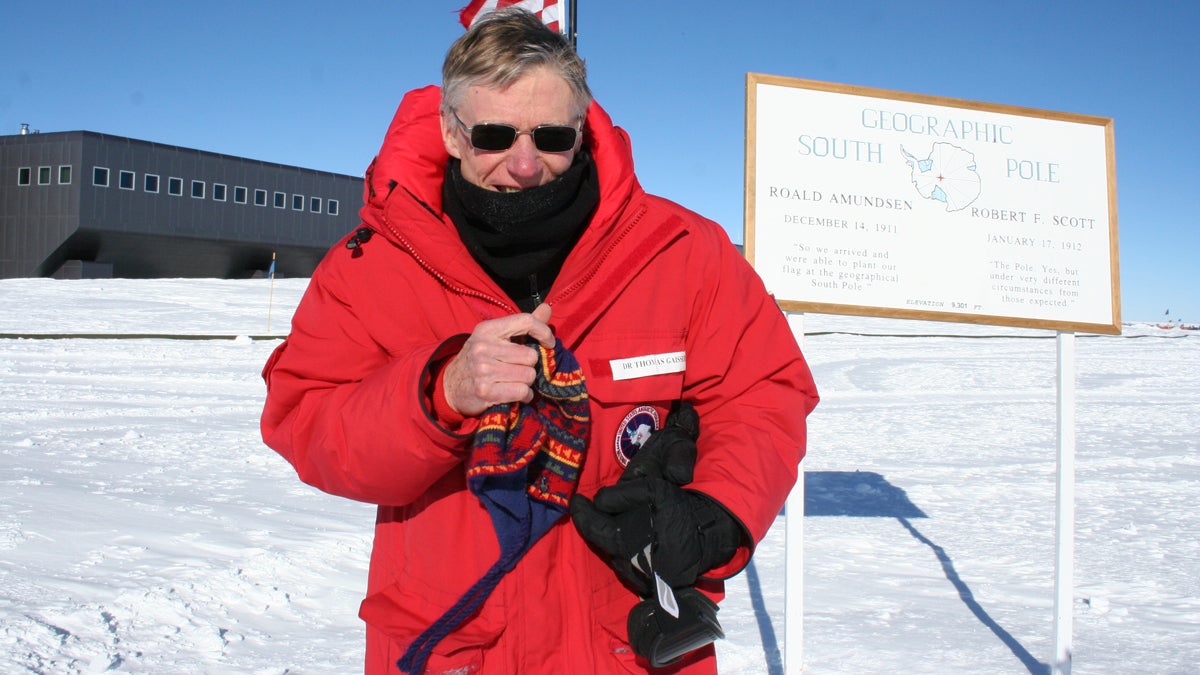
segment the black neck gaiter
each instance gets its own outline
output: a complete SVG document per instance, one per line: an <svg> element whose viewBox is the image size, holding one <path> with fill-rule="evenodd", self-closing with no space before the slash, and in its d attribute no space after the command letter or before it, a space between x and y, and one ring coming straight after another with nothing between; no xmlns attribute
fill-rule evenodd
<svg viewBox="0 0 1200 675"><path fill-rule="evenodd" d="M521 308L528 310L526 301L532 296L535 302L545 296L567 255L588 222L599 198L598 180L593 160L585 153L580 153L571 167L556 179L545 185L512 193L503 193L476 186L463 178L459 160L451 158L448 164L443 189L443 208L454 223L462 240L473 257Z"/></svg>

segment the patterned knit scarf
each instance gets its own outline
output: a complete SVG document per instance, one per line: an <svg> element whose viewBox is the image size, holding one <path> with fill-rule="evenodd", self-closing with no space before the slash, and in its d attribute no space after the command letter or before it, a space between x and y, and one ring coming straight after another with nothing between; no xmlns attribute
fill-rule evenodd
<svg viewBox="0 0 1200 675"><path fill-rule="evenodd" d="M589 425L588 399L583 374L573 354L558 341L553 349L537 346L539 357L534 400L528 404L515 403L493 406L482 415L467 464L467 485L489 511L500 546L500 558L461 598L411 644L396 665L406 673L421 673L434 647L476 611L520 558L567 510L578 483L579 473L585 456Z"/></svg>

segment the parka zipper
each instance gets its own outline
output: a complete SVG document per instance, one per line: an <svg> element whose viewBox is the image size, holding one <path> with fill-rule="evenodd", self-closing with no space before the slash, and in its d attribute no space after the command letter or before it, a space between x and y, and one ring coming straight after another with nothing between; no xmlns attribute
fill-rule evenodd
<svg viewBox="0 0 1200 675"><path fill-rule="evenodd" d="M384 208L380 213L381 222L387 228L400 244L414 259L420 266L447 288L461 295L480 299L507 310L513 309L512 304L476 290L462 287L452 283L420 255L412 245L391 223ZM409 192L409 196L423 206L422 202Z"/></svg>
<svg viewBox="0 0 1200 675"><path fill-rule="evenodd" d="M529 276L530 288L530 295L534 302L535 307L541 304L542 300L537 281L537 277L536 273Z"/></svg>
<svg viewBox="0 0 1200 675"><path fill-rule="evenodd" d="M409 241L391 224L385 210L381 210L380 217L382 223L419 265L447 288L462 295L481 299L506 310L519 309L510 301L502 300L483 292L459 286L451 282L421 256ZM597 273L609 256L639 223L649 209L643 204L624 229L613 239L596 260L595 264L585 274L565 288L556 298L562 299L569 297L590 281ZM531 290L538 303L542 302L540 290L536 285L536 277L530 276ZM407 194L433 216L438 217L414 195L406 190Z"/></svg>
<svg viewBox="0 0 1200 675"><path fill-rule="evenodd" d="M566 297L577 291L594 277L612 252L640 221L647 211L647 207L642 205L639 211L631 220L628 226L621 231L603 251L597 259L595 264L582 276L563 290L559 297Z"/></svg>

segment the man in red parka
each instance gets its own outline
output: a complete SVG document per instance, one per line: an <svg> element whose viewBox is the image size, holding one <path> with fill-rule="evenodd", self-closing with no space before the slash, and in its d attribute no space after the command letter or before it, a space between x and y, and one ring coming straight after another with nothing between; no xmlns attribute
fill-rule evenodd
<svg viewBox="0 0 1200 675"><path fill-rule="evenodd" d="M628 621L665 586L720 601L724 580L741 570L773 522L795 480L805 447L806 417L819 400L810 373L782 314L720 226L670 201L644 193L634 173L629 138L590 97L583 64L566 41L523 10L499 10L478 21L446 54L442 83L406 94L367 173L361 227L336 245L317 268L293 319L291 333L263 368L269 391L262 417L263 439L294 466L301 480L332 494L379 505L366 596L359 613L367 625L366 671L449 673L639 673L660 664L643 632L673 630L657 620ZM481 420L495 409L532 410L542 399L543 366L551 353L563 355L586 384L586 433L575 439L585 453L571 484L570 516L554 520L495 576L505 537L468 479L482 445ZM669 672L715 673L716 659L710 635L668 666ZM488 592L452 617L481 579L490 579Z"/></svg>

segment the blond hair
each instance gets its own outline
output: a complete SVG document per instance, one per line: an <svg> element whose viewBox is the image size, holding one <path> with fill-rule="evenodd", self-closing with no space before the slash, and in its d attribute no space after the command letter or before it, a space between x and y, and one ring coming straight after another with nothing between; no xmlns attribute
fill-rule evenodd
<svg viewBox="0 0 1200 675"><path fill-rule="evenodd" d="M495 88L505 87L536 68L547 67L562 77L571 88L577 108L576 115L582 119L593 98L587 84L585 64L563 36L551 30L533 14L515 6L491 12L477 22L449 48L443 64L441 113L447 115L460 105L467 89L472 86Z"/></svg>

